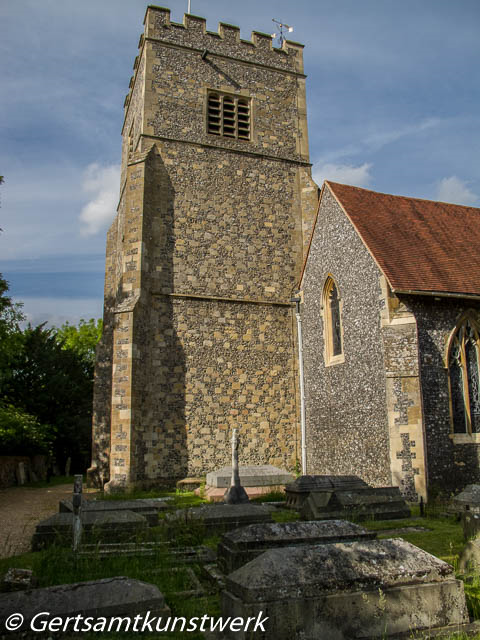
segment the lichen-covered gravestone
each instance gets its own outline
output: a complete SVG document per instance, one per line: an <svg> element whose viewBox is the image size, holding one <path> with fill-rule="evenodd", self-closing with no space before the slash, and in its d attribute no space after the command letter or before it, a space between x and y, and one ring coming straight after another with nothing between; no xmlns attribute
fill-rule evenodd
<svg viewBox="0 0 480 640"><path fill-rule="evenodd" d="M451 566L420 549L400 539L393 539L282 548L269 550L226 577L226 588L222 595L221 616L256 618L260 614L266 619L264 640L293 640L303 638L338 640L348 640L389 637L398 634L445 627L454 627L469 622L462 581L456 579ZM247 640L248 633L239 632L221 637L236 640Z"/></svg>
<svg viewBox="0 0 480 640"><path fill-rule="evenodd" d="M270 523L250 525L233 530L224 534L218 546L217 553L217 562L220 569L226 574L230 573L270 549L277 548L337 542L349 542L364 539L375 539L377 534L350 522L338 520L331 520L327 521Z"/></svg>

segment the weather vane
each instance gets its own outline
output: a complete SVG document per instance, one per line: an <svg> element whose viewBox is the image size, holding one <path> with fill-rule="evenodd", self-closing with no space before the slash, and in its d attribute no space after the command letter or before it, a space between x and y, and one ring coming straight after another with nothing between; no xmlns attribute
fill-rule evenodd
<svg viewBox="0 0 480 640"><path fill-rule="evenodd" d="M285 33L289 33L293 32L293 27L289 25L280 22L275 19L271 19L279 28L279 33L274 33L272 34L272 38L277 38L278 36L280 48L282 45L286 38L285 37Z"/></svg>

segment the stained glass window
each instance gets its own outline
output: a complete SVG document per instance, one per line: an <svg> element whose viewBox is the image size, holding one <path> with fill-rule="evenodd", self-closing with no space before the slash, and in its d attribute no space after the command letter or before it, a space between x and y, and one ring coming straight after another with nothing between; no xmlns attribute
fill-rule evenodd
<svg viewBox="0 0 480 640"><path fill-rule="evenodd" d="M479 333L476 323L471 317L467 316L460 323L450 341L448 362L450 386L451 408L454 433L480 433L480 413L479 350L480 346Z"/></svg>
<svg viewBox="0 0 480 640"><path fill-rule="evenodd" d="M340 300L337 287L333 279L329 278L326 283L324 289L325 333L326 351L327 361L331 361L335 358L342 355L343 351L341 323Z"/></svg>

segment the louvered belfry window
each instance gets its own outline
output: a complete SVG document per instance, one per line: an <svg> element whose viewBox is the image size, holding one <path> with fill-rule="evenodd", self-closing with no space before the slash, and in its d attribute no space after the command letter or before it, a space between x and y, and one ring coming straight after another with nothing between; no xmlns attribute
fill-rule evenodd
<svg viewBox="0 0 480 640"><path fill-rule="evenodd" d="M250 102L248 99L236 96L226 95L216 92L209 92L208 96L207 115L207 123L208 133L215 135L237 139L250 140Z"/></svg>

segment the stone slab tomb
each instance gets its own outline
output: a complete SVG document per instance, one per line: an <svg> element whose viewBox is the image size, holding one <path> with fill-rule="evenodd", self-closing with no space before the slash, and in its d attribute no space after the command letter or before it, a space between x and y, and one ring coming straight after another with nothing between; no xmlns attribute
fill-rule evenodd
<svg viewBox="0 0 480 640"><path fill-rule="evenodd" d="M33 617L40 612L49 612L49 617L44 616L38 621L51 619L58 616L65 620L68 617L72 618L77 615L97 617L128 616L132 618L136 615L150 613L156 616L168 616L170 612L163 595L155 585L124 577L116 577L95 581L83 582L5 594L0 599L0 629L5 629L5 620L14 613L21 613L24 617L24 621L18 632L27 631Z"/></svg>
<svg viewBox="0 0 480 640"><path fill-rule="evenodd" d="M480 514L480 484L471 484L466 486L464 490L452 499L449 511L460 514L466 511L469 511Z"/></svg>
<svg viewBox="0 0 480 640"><path fill-rule="evenodd" d="M383 487L377 488L371 487L361 479L354 476L302 476L286 487L287 506L298 510L304 520L339 519L353 517L357 519L397 519L410 517L410 511L398 487Z"/></svg>
<svg viewBox="0 0 480 640"><path fill-rule="evenodd" d="M217 562L220 569L227 575L266 551L273 548L340 542L348 542L366 539L373 539L378 535L350 522L337 520L314 522L294 522L257 524L239 528L224 534L218 546L217 555Z"/></svg>
<svg viewBox="0 0 480 640"><path fill-rule="evenodd" d="M250 499L277 489L283 490L283 487L294 479L294 475L283 469L278 468L271 465L239 465L240 484L245 490ZM211 501L222 501L225 494L225 490L229 488L231 484L232 472L232 466L227 466L218 470L208 473L206 477L205 496Z"/></svg>
<svg viewBox="0 0 480 640"><path fill-rule="evenodd" d="M82 513L89 512L107 512L105 513L128 511L139 513L145 517L149 526L158 526L158 514L168 509L166 502L162 500L150 499L120 500L90 500L82 499ZM72 500L64 500L59 501L59 513L73 513L73 507Z"/></svg>
<svg viewBox="0 0 480 640"><path fill-rule="evenodd" d="M83 532L82 541L105 541L112 542L135 541L138 536L147 529L147 519L141 514L130 511L98 512L91 512L87 510L81 515ZM65 545L71 545L73 541L73 513L58 513L38 523L32 539L32 550L37 551L52 544Z"/></svg>
<svg viewBox="0 0 480 640"><path fill-rule="evenodd" d="M258 505L248 503L235 505L221 504L206 505L185 509L178 510L166 516L166 522L171 526L196 521L203 524L207 532L214 531L226 531L247 525L268 522L272 522L271 513L276 510L274 506L262 504Z"/></svg>
<svg viewBox="0 0 480 640"><path fill-rule="evenodd" d="M299 477L293 482L286 485L285 490L287 507L299 510L312 491L323 492L332 492L335 490L339 491L368 488L368 484L356 476L341 476L319 475L304 475Z"/></svg>
<svg viewBox="0 0 480 640"><path fill-rule="evenodd" d="M348 640L391 637L398 634L458 625L469 622L462 581L456 579L451 566L420 549L400 539L392 539L281 548L269 550L226 577L226 590L222 593L221 616L257 617L262 611L262 618L266 617L264 640L291 640L303 638L338 640ZM237 640L247 640L249 631L220 636Z"/></svg>

